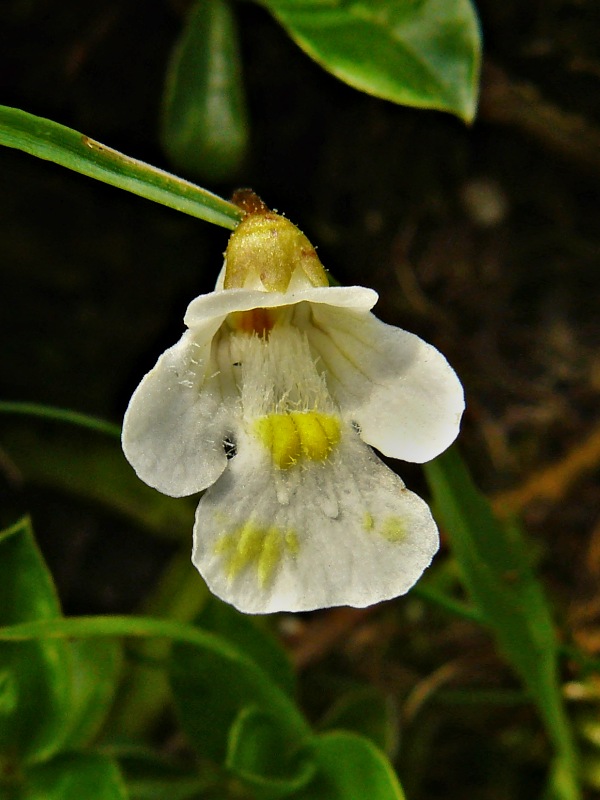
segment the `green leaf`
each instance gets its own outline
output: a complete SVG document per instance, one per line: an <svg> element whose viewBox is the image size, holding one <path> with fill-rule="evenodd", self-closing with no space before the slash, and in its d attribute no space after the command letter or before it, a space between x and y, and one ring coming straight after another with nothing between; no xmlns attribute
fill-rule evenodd
<svg viewBox="0 0 600 800"><path fill-rule="evenodd" d="M129 739L145 739L155 728L171 701L171 694L168 677L165 669L169 656L171 644L168 640L161 639L140 642L130 650L131 656L124 679L120 687L119 698L110 726L112 734ZM191 563L189 542L172 557L152 593L144 602L144 613L182 622L192 622L209 597L208 589Z"/></svg>
<svg viewBox="0 0 600 800"><path fill-rule="evenodd" d="M286 731L282 729L269 713L255 707L247 707L239 713L230 730L226 763L226 767L249 786L258 797L270 800L286 797L304 788L315 774L314 764L305 757L300 757L293 742L290 751L286 737Z"/></svg>
<svg viewBox="0 0 600 800"><path fill-rule="evenodd" d="M515 524L503 525L495 517L488 502L474 485L466 467L455 449L451 449L424 467L433 495L436 512L450 539L453 552L461 568L466 587L494 633L500 650L519 675L537 706L558 754L559 764L555 773L565 788L558 796L572 800L579 797L575 748L562 701L557 668L558 643L548 605L542 588L531 568L522 535Z"/></svg>
<svg viewBox="0 0 600 800"><path fill-rule="evenodd" d="M398 712L391 700L375 687L367 686L353 690L340 697L321 722L320 727L326 729L341 729L357 733L369 739L388 755L393 755L396 749L398 740Z"/></svg>
<svg viewBox="0 0 600 800"><path fill-rule="evenodd" d="M71 654L67 642L38 641L5 643L0 650L0 751L8 761L47 758L58 750L67 730L69 718ZM0 626L33 620L51 620L60 617L60 608L52 580L35 542L29 521L25 519L0 534Z"/></svg>
<svg viewBox="0 0 600 800"><path fill-rule="evenodd" d="M195 800L216 796L210 791L225 784L223 776L211 770L205 761L202 765L201 772L197 773L185 769L178 763L171 760L165 755L149 748L113 747L111 751L118 760L131 800ZM219 796L225 797L226 793L224 789Z"/></svg>
<svg viewBox="0 0 600 800"><path fill-rule="evenodd" d="M25 787L18 800L127 800L127 793L117 765L108 757L97 754L82 754L74 753L55 758L51 761L33 768L27 772Z"/></svg>
<svg viewBox="0 0 600 800"><path fill-rule="evenodd" d="M89 743L98 733L107 716L115 696L122 665L122 649L119 643L113 640L79 640L69 642L72 656L71 698L69 713L69 734L63 745L63 749L77 748Z"/></svg>
<svg viewBox="0 0 600 800"><path fill-rule="evenodd" d="M197 0L191 7L184 29L172 55L167 77L163 107L162 136L163 145L171 161L177 169L205 180L214 181L229 180L242 163L248 144L248 132L246 108L241 76L241 62L236 22L230 3L225 0Z"/></svg>
<svg viewBox="0 0 600 800"><path fill-rule="evenodd" d="M231 642L248 656L266 672L277 686L292 697L295 691L295 676L286 652L271 634L259 625L255 619L241 613L232 607L211 595L196 621L199 627L217 634Z"/></svg>
<svg viewBox="0 0 600 800"><path fill-rule="evenodd" d="M311 733L308 723L287 695L279 689L261 668L230 643L216 635L187 624L167 620L144 617L103 616L44 620L0 628L0 641L11 642L51 638L91 638L120 636L150 638L165 638L182 645L174 648L173 669L178 700L186 720L186 729L191 741L203 746L205 736L210 739L205 755L215 753L224 759L226 751L226 732L241 709L249 704L268 710L287 733L290 740L301 742Z"/></svg>
<svg viewBox="0 0 600 800"><path fill-rule="evenodd" d="M214 650L199 650L186 644L173 647L171 662L171 682L177 708L182 727L199 754L221 764L226 760L229 730L241 710L248 706L254 706L276 718L285 738L287 749L298 745L308 734L308 726L290 700L261 668L240 651L238 658L225 660Z"/></svg>
<svg viewBox="0 0 600 800"><path fill-rule="evenodd" d="M295 795L295 800L376 800L404 800L404 793L389 762L381 751L368 740L352 733L340 732L332 732L313 738L306 751L317 766L317 776L307 789Z"/></svg>
<svg viewBox="0 0 600 800"><path fill-rule="evenodd" d="M58 618L61 613L60 605L53 581L35 541L29 519L25 518L14 525L0 533L0 624L5 625L28 620Z"/></svg>
<svg viewBox="0 0 600 800"><path fill-rule="evenodd" d="M0 106L0 145L18 149L61 165L96 179L225 228L235 229L244 213L232 204L198 186L157 168L123 154L65 126L14 108Z"/></svg>
<svg viewBox="0 0 600 800"><path fill-rule="evenodd" d="M297 44L312 58L334 75L359 90L400 104L451 111L469 123L475 115L481 55L480 33L476 12L470 0L259 0L268 8Z"/></svg>

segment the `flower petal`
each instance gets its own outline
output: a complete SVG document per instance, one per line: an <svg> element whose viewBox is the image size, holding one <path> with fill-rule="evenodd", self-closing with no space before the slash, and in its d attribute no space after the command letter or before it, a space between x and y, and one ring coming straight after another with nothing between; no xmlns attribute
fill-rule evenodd
<svg viewBox="0 0 600 800"><path fill-rule="evenodd" d="M375 304L378 296L376 292L367 288L356 286L348 287L318 287L286 292L271 292L243 289L231 289L200 295L189 304L184 319L186 326L194 328L216 318L223 318L229 313L259 308L271 308L296 305L303 302L313 303L319 305L332 305L337 307L359 309L367 311Z"/></svg>
<svg viewBox="0 0 600 800"><path fill-rule="evenodd" d="M224 378L215 362L211 341L219 322L200 330L186 332L178 343L162 354L154 368L145 376L132 397L124 418L122 440L124 453L142 480L166 494L176 497L188 495L204 489L216 481L227 465L227 458L224 448L224 439L231 431L231 421L234 415L235 392L228 392Z"/></svg>
<svg viewBox="0 0 600 800"><path fill-rule="evenodd" d="M313 462L285 470L276 470L269 457L249 438L240 442L238 453L220 479L202 498L195 519L193 561L215 594L247 613L269 613L279 611L304 611L338 605L362 607L405 593L417 581L438 548L438 532L427 505L413 493L360 440L349 424L333 457L322 463Z"/></svg>
<svg viewBox="0 0 600 800"><path fill-rule="evenodd" d="M319 356L327 378L329 390L345 416L360 425L362 439L388 456L420 463L430 460L447 448L457 436L464 405L464 394L458 378L442 354L415 335L382 322L369 313L320 305L312 307L312 322L305 328L311 347Z"/></svg>

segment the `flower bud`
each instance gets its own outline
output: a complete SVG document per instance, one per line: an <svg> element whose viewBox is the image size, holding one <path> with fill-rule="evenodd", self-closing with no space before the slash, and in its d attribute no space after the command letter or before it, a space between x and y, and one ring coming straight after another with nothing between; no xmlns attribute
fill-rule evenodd
<svg viewBox="0 0 600 800"><path fill-rule="evenodd" d="M224 289L239 288L258 289L274 292L286 292L294 273L300 286L309 287L329 286L327 276L313 246L300 230L285 218L267 209L255 196L250 204L246 198L238 204L250 210L231 236L225 254L225 268Z"/></svg>

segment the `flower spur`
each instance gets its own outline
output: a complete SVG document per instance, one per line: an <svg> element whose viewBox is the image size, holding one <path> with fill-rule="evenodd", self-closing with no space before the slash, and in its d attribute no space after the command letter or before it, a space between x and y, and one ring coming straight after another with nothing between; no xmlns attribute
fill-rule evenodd
<svg viewBox="0 0 600 800"><path fill-rule="evenodd" d="M406 593L419 578L438 548L438 532L428 507L374 454L369 444L387 456L420 463L434 458L455 440L464 406L462 387L451 367L437 350L414 335L381 322L371 312L378 295L368 288L331 286L311 244L290 222L246 195L246 215L230 239L216 290L193 300L185 313L186 333L158 361L134 393L123 421L123 452L143 481L169 495L178 497L205 490L196 513L192 560L214 593L246 613L301 611L339 605L362 607Z"/></svg>

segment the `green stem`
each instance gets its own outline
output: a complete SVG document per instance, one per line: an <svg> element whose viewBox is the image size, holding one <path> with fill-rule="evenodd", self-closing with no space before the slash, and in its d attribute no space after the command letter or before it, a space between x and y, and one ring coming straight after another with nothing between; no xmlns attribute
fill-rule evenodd
<svg viewBox="0 0 600 800"><path fill-rule="evenodd" d="M88 176L212 223L234 231L243 216L241 209L209 191L179 177L123 154L65 126L14 108L0 106L0 145L18 149L43 159L48 160Z"/></svg>

